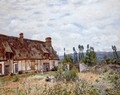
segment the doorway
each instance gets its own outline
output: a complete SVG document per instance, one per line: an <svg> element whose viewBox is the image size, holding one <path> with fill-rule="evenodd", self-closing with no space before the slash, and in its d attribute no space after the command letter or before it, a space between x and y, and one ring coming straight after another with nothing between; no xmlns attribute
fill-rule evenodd
<svg viewBox="0 0 120 95"><path fill-rule="evenodd" d="M18 64L13 65L15 66L15 73L19 72L18 71Z"/></svg>
<svg viewBox="0 0 120 95"><path fill-rule="evenodd" d="M43 63L44 71L49 71L50 69L49 63Z"/></svg>

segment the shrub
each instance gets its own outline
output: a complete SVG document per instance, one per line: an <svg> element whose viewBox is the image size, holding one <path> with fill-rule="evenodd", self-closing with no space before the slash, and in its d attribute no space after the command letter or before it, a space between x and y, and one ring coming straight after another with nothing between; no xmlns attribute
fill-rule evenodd
<svg viewBox="0 0 120 95"><path fill-rule="evenodd" d="M10 76L14 76L15 74L14 73L10 73Z"/></svg>
<svg viewBox="0 0 120 95"><path fill-rule="evenodd" d="M93 84L95 88L99 94L100 95L120 95L117 93L120 93L120 84L119 86L120 82L120 77L119 73L116 72L112 70L109 70L103 74L101 78L100 78Z"/></svg>
<svg viewBox="0 0 120 95"><path fill-rule="evenodd" d="M18 74L23 74L23 71L19 71Z"/></svg>
<svg viewBox="0 0 120 95"><path fill-rule="evenodd" d="M19 79L17 75L15 75L13 79L13 82L15 82L19 81Z"/></svg>
<svg viewBox="0 0 120 95"><path fill-rule="evenodd" d="M116 64L120 65L120 58L114 58L110 60L112 61L111 62L112 64Z"/></svg>
<svg viewBox="0 0 120 95"><path fill-rule="evenodd" d="M75 87L74 88L75 90L75 94L73 95L99 95L97 91L93 85L82 79L79 79L78 82L75 83Z"/></svg>
<svg viewBox="0 0 120 95"><path fill-rule="evenodd" d="M49 82L51 79L47 76L45 80L45 81Z"/></svg>
<svg viewBox="0 0 120 95"><path fill-rule="evenodd" d="M75 66L70 70L68 70L66 65L64 63L63 65L59 67L57 73L56 71L56 76L54 76L58 79L56 80L63 80L61 81L65 80L68 81L73 80L74 81L77 77L78 70L77 69Z"/></svg>
<svg viewBox="0 0 120 95"><path fill-rule="evenodd" d="M107 72L113 70L108 66L110 65L97 65L91 68L90 69L91 72L94 73L99 74L103 74Z"/></svg>
<svg viewBox="0 0 120 95"><path fill-rule="evenodd" d="M73 80L77 78L78 69L74 66L70 72L71 73L71 77Z"/></svg>
<svg viewBox="0 0 120 95"><path fill-rule="evenodd" d="M58 68L55 66L50 70L53 71L57 71Z"/></svg>
<svg viewBox="0 0 120 95"><path fill-rule="evenodd" d="M86 82L87 81L81 80L77 80L79 81L75 83L73 82L69 82L68 84L64 84L64 82L61 86L61 83L58 83L54 85L51 87L52 86L48 87L50 86L45 86L42 90L41 92L40 90L41 94L39 95L99 95L95 88L91 85Z"/></svg>
<svg viewBox="0 0 120 95"><path fill-rule="evenodd" d="M88 65L89 66L93 66L97 64L97 62L96 53L93 51L89 51L91 52L87 52L86 57L85 57L80 61Z"/></svg>
<svg viewBox="0 0 120 95"><path fill-rule="evenodd" d="M67 64L69 64L73 63L73 60L71 55L65 55L64 60L63 58L62 63Z"/></svg>

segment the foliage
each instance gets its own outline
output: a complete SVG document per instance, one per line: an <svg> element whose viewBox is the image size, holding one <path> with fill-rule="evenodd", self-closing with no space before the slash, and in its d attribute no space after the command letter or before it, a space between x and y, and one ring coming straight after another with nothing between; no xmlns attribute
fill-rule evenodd
<svg viewBox="0 0 120 95"><path fill-rule="evenodd" d="M56 66L55 66L50 70L53 71L57 71L58 67Z"/></svg>
<svg viewBox="0 0 120 95"><path fill-rule="evenodd" d="M111 64L116 64L120 65L120 58L108 58L106 55L104 58L104 62L107 64L113 63Z"/></svg>
<svg viewBox="0 0 120 95"><path fill-rule="evenodd" d="M48 86L45 87L46 91L41 95L99 95L96 90L93 86L89 84L85 81L81 79L79 80L78 81L74 83L75 82L71 82L67 84L62 83L64 84L62 85L59 83L58 83L52 87L46 87Z"/></svg>
<svg viewBox="0 0 120 95"><path fill-rule="evenodd" d="M34 76L36 74L34 73L28 73L26 74L19 74L21 75L17 74L19 75L8 76L0 77L0 86L2 86L6 85L10 82L16 82L20 80L21 78L25 78L30 76Z"/></svg>
<svg viewBox="0 0 120 95"><path fill-rule="evenodd" d="M47 82L51 80L48 76L47 76L45 80L46 82L47 80Z"/></svg>
<svg viewBox="0 0 120 95"><path fill-rule="evenodd" d="M99 95L97 91L94 86L90 83L89 83L82 79L79 79L77 83L76 84L76 94L74 95Z"/></svg>
<svg viewBox="0 0 120 95"><path fill-rule="evenodd" d="M102 64L101 65L97 65L91 68L90 69L89 71L93 73L99 74L103 74L111 70L113 70L108 66L110 65Z"/></svg>
<svg viewBox="0 0 120 95"><path fill-rule="evenodd" d="M103 61L107 64L110 64L112 60L109 58L105 58L105 61Z"/></svg>
<svg viewBox="0 0 120 95"><path fill-rule="evenodd" d="M69 55L65 55L64 60L63 58L62 63L70 64L73 63L73 60L71 56Z"/></svg>
<svg viewBox="0 0 120 95"><path fill-rule="evenodd" d="M1 88L0 91L0 95L119 95L120 91L120 74L114 71L106 65L105 65L102 67L99 68L105 69L101 72L101 77L94 82L89 82L84 79L80 78L76 78L75 81L67 81L65 84L64 81L58 81L54 83L51 85L48 84L44 85L39 84L39 83L37 82L41 80L33 80L36 81L36 85L34 82L32 85L32 81L28 80L30 81L26 80L26 81L19 84L13 88L4 86L6 88ZM58 69L57 74L61 74L60 79L62 76L62 80L66 79L65 75L67 78L73 76L71 77L76 77L77 71L77 70L74 66L70 72L72 73L68 73L68 71L66 67L66 64L64 64L59 68ZM23 76L18 76L19 78ZM5 81L4 79L3 81ZM96 69L95 70L96 72ZM63 72L65 73L62 73Z"/></svg>
<svg viewBox="0 0 120 95"><path fill-rule="evenodd" d="M96 53L93 51L91 51L87 53L86 56L87 57L85 57L80 61L88 65L89 66L93 66L97 64L97 62Z"/></svg>
<svg viewBox="0 0 120 95"><path fill-rule="evenodd" d="M23 74L23 71L19 71L18 74Z"/></svg>
<svg viewBox="0 0 120 95"><path fill-rule="evenodd" d="M71 77L76 78L77 78L78 70L74 65L71 70Z"/></svg>
<svg viewBox="0 0 120 95"><path fill-rule="evenodd" d="M119 86L120 82L120 74L119 74L116 72L112 70L110 70L105 73L104 74L101 78L96 81L96 83L94 83L94 85L97 89L97 91L98 91L100 95L119 95L120 91L120 84Z"/></svg>
<svg viewBox="0 0 120 95"><path fill-rule="evenodd" d="M111 62L109 63L116 64L120 65L120 58L111 58L110 61Z"/></svg>
<svg viewBox="0 0 120 95"><path fill-rule="evenodd" d="M77 77L78 70L77 69L75 66L70 70L68 70L66 64L62 64L58 69L57 73L56 71L56 76L57 80L64 80L62 81L67 80L65 81L75 80Z"/></svg>
<svg viewBox="0 0 120 95"><path fill-rule="evenodd" d="M13 82L15 82L19 81L19 78L16 74L13 79Z"/></svg>

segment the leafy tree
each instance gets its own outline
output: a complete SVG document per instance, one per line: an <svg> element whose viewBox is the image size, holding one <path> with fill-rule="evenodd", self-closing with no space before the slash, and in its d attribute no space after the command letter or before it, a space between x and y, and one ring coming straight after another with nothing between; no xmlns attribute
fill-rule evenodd
<svg viewBox="0 0 120 95"><path fill-rule="evenodd" d="M62 63L70 64L73 63L73 60L71 56L69 55L65 55L64 60L63 58Z"/></svg>
<svg viewBox="0 0 120 95"><path fill-rule="evenodd" d="M97 62L96 53L93 51L89 51L91 52L87 52L86 57L85 57L80 61L82 62L88 65L88 66L92 66L96 64L97 64Z"/></svg>

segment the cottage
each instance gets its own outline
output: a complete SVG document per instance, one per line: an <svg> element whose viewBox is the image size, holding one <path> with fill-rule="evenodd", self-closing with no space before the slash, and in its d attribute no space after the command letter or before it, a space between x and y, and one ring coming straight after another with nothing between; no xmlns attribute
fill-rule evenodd
<svg viewBox="0 0 120 95"><path fill-rule="evenodd" d="M43 71L48 71L55 67L56 66L58 66L58 57L55 50L54 50L52 46L52 42L51 37L47 37L45 40L45 42L36 40L25 39L23 33L20 33L19 37L16 37L8 36L0 34L0 73L1 75L13 73L19 73L17 72L22 71L27 72L32 70Z"/></svg>

